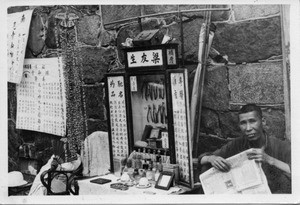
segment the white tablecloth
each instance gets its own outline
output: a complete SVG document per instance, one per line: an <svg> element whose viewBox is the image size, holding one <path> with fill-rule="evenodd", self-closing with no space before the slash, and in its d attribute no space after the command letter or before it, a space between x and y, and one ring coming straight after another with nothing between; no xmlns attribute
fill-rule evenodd
<svg viewBox="0 0 300 205"><path fill-rule="evenodd" d="M153 184L148 188L138 188L135 186L129 187L129 189L124 191L111 188L110 189L110 185L113 183L118 183L121 181L118 181L119 178L112 174L107 174L109 175L99 176L83 180L79 180L78 182L79 188L79 195L107 195L111 194L116 195L125 195L148 194L152 195L153 194L163 195L174 194L178 194L183 190L179 187L172 187L171 186L169 190L163 190L154 188L155 185ZM110 179L111 181L110 183L102 184L102 185L94 183L91 183L90 181L97 178L101 178Z"/></svg>

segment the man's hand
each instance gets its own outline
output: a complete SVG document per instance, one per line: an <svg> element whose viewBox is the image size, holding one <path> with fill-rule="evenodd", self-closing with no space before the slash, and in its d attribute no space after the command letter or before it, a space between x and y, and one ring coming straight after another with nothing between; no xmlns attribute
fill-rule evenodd
<svg viewBox="0 0 300 205"><path fill-rule="evenodd" d="M271 165L273 165L273 161L271 157L267 154L265 153L264 148L264 147L260 149L251 149L251 150L247 152L248 159L250 160L254 159L256 162L260 162L267 163Z"/></svg>
<svg viewBox="0 0 300 205"><path fill-rule="evenodd" d="M51 169L54 170L58 167L59 163L57 158L54 157L51 163Z"/></svg>
<svg viewBox="0 0 300 205"><path fill-rule="evenodd" d="M55 168L56 170L58 166L62 163L62 159L55 157L54 157L51 163L51 169L55 170Z"/></svg>
<svg viewBox="0 0 300 205"><path fill-rule="evenodd" d="M272 157L265 153L264 148L264 147L260 149L253 149L248 152L247 153L248 159L253 159L258 162L262 162L267 163L272 166L274 166L290 175L291 174L291 170L289 165L288 164L273 157Z"/></svg>
<svg viewBox="0 0 300 205"><path fill-rule="evenodd" d="M213 167L221 171L222 171L226 172L230 170L230 165L227 160L219 156L212 155L210 156L206 156L208 157L207 160Z"/></svg>

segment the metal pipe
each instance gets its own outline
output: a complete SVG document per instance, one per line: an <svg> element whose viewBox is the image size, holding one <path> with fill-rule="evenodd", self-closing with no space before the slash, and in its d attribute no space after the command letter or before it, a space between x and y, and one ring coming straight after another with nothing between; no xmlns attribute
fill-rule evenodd
<svg viewBox="0 0 300 205"><path fill-rule="evenodd" d="M111 22L103 24L105 26L113 24L122 23L133 20L138 20L139 18L143 18L159 16L163 15L176 14L179 12L177 11L173 11L169 12L159 13L153 14L143 15L135 17L128 18ZM210 9L199 9L185 10L181 10L180 13L188 13L195 12L212 11L228 11L231 9L229 8L212 8Z"/></svg>

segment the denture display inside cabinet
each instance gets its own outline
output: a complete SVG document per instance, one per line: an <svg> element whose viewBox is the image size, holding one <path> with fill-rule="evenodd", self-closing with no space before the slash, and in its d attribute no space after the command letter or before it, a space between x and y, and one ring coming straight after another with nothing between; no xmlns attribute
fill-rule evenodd
<svg viewBox="0 0 300 205"><path fill-rule="evenodd" d="M131 105L132 128L134 140L134 147L139 145L135 142L144 141L149 145L149 140L153 142L154 140L161 141L161 130L168 130L167 101L165 83L165 75L162 73L157 73L155 74L150 74L130 75L130 97ZM162 143L152 143L152 148L163 148L168 149L168 146L164 147L161 146ZM136 84L138 86L133 86Z"/></svg>

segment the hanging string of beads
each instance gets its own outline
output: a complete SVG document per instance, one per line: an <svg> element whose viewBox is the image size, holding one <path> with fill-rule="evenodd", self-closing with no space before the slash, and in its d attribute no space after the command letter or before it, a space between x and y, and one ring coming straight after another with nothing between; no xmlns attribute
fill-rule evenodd
<svg viewBox="0 0 300 205"><path fill-rule="evenodd" d="M58 60L58 62L60 61L59 59L62 59L62 63L63 69L64 71L65 64L64 55L62 53L60 41L61 41L61 34L60 36L61 31L59 30L58 21L59 20L55 19L54 24L54 33L55 37L56 49ZM64 142L64 148L65 152L64 154L64 158L61 158L65 161L68 157L67 156L67 146L66 141L67 143L66 133L65 136L62 137L61 140L62 141ZM63 82L65 86L65 94L67 89L68 84L66 83L66 79L64 79L64 82ZM65 76L64 72L63 75ZM66 103L67 105L67 102ZM65 111L66 113L66 110Z"/></svg>
<svg viewBox="0 0 300 205"><path fill-rule="evenodd" d="M85 102L85 96L83 91L82 82L82 70L81 62L79 58L81 52L76 48L78 47L77 40L76 24L74 23L79 17L74 13L69 12L67 6L65 13L59 13L56 15L57 23L59 30L59 44L60 44L65 65L64 68L65 83L66 93L66 127L67 131L66 136L66 161L71 161L77 158L77 153L81 148L84 139L86 135L86 125Z"/></svg>

